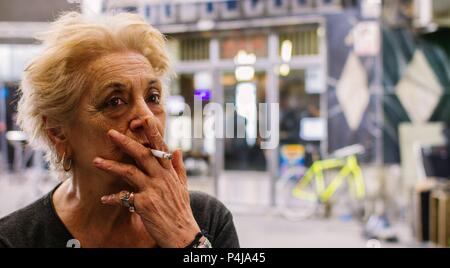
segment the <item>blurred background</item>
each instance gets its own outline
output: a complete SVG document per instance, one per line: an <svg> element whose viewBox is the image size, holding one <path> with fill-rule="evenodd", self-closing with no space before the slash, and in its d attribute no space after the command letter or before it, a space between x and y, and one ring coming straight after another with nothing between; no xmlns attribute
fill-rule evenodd
<svg viewBox="0 0 450 268"><path fill-rule="evenodd" d="M131 12L139 14L167 36L169 53L178 77L171 79L167 101L168 119L166 138L170 148L182 148L191 190L201 190L219 198L233 213L242 247L450 247L450 211L449 190L450 166L448 152L450 112L450 0L252 0L228 1L184 0L163 1L149 0L0 0L0 217L29 204L52 189L59 181L49 174L41 152L29 148L26 135L15 124L17 90L26 62L40 51L40 45L33 38L37 32L45 30L61 11L77 10L91 17L103 13ZM205 106L209 103L234 104L237 111L224 114L225 121L244 124L247 138L217 139L210 136L196 139L187 138L192 129L210 129L193 120L193 116L180 113L187 103L191 108L196 100ZM261 149L261 141L265 138L255 134L258 128L270 124L259 119L258 113L269 114L274 111L260 111L258 103L279 103L279 147L268 150ZM211 119L211 115L204 114L204 123Z"/></svg>

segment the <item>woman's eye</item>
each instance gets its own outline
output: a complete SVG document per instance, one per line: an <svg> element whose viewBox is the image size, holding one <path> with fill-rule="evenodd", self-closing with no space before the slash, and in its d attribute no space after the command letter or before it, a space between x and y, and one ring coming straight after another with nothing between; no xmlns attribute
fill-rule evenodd
<svg viewBox="0 0 450 268"><path fill-rule="evenodd" d="M148 102L151 102L155 104L160 104L160 96L157 94L153 94L148 97Z"/></svg>
<svg viewBox="0 0 450 268"><path fill-rule="evenodd" d="M115 97L111 98L108 102L107 100L106 106L109 107L115 107L119 106L123 104L125 104L125 103L121 98L117 97Z"/></svg>

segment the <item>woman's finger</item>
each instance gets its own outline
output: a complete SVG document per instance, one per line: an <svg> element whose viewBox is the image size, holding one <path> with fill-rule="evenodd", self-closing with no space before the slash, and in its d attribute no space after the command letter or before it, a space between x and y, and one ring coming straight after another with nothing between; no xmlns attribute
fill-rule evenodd
<svg viewBox="0 0 450 268"><path fill-rule="evenodd" d="M161 150L159 151L167 152L169 151L168 147L165 143L160 130L162 128L160 123L155 117L149 116L145 118L144 119L144 131L152 149ZM159 158L158 159L159 163L166 169L170 169L171 165L171 161L167 159Z"/></svg>
<svg viewBox="0 0 450 268"><path fill-rule="evenodd" d="M148 181L147 177L140 169L133 165L121 163L116 161L111 160L107 160L99 157L96 157L93 162L96 167L113 175L117 175L125 180L129 184L137 189L144 189L146 184Z"/></svg>
<svg viewBox="0 0 450 268"><path fill-rule="evenodd" d="M106 205L117 206L122 206L122 203L120 199L120 193L118 193L114 194L108 195L101 197L101 203Z"/></svg>
<svg viewBox="0 0 450 268"><path fill-rule="evenodd" d="M122 134L115 130L109 130L108 135L115 144L123 151L127 154L134 158L139 166L146 172L150 175L151 171L156 171L159 165L158 162L152 154L150 150L141 144L131 138L127 136Z"/></svg>
<svg viewBox="0 0 450 268"><path fill-rule="evenodd" d="M168 151L168 148L164 141L162 137L161 129L162 127L158 119L152 116L148 116L144 118L144 130L146 135L154 149L165 151Z"/></svg>
<svg viewBox="0 0 450 268"><path fill-rule="evenodd" d="M134 210L135 208L135 195L137 194L124 190L118 193L104 196L101 197L101 203L106 205L119 206L125 207L129 209L132 206ZM125 196L126 195L128 195L128 205L124 205L121 198ZM137 212L135 210L133 212Z"/></svg>
<svg viewBox="0 0 450 268"><path fill-rule="evenodd" d="M183 161L182 153L180 149L177 149L173 154L172 164L177 174L180 181L183 185L187 185L187 177L186 172Z"/></svg>

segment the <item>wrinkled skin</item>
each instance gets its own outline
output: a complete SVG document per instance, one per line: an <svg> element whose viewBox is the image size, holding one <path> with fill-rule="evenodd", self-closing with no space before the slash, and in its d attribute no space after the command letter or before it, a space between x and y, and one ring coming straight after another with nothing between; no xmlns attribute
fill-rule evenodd
<svg viewBox="0 0 450 268"><path fill-rule="evenodd" d="M200 230L192 214L187 186L187 178L180 151L174 151L172 160L155 158L150 152L150 148L165 151L169 151L163 140L166 114L161 100L162 86L149 61L141 55L133 52L117 52L100 57L90 62L85 70L89 77L87 86L78 106L73 122L59 129L49 129L48 134L60 156L66 154L67 159L72 159L73 178L65 181L56 191L53 198L57 214L74 237L80 241L82 247L183 247L189 244ZM123 190L133 191L136 213L131 213L122 206L118 193Z"/></svg>

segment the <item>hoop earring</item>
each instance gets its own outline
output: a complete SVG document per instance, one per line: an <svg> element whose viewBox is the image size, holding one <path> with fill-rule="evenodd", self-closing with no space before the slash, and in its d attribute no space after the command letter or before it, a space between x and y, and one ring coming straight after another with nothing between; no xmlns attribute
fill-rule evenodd
<svg viewBox="0 0 450 268"><path fill-rule="evenodd" d="M65 152L61 158L57 155L59 154L56 154L56 159L55 163L58 164L60 164L61 163L63 158L65 154Z"/></svg>
<svg viewBox="0 0 450 268"><path fill-rule="evenodd" d="M67 168L66 165L65 151L62 158L62 164L64 171L68 172L69 171L71 170L72 164L72 159L69 159L69 165Z"/></svg>

